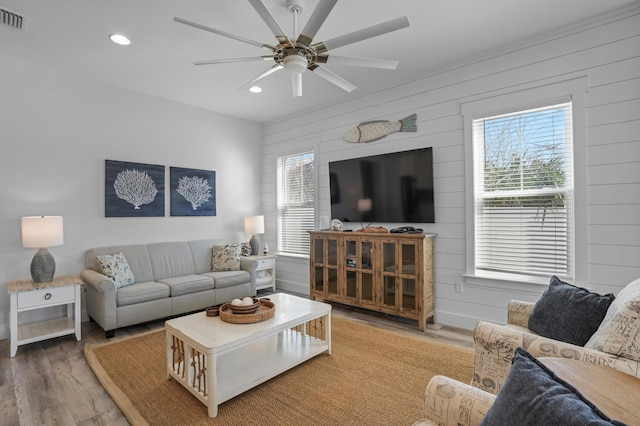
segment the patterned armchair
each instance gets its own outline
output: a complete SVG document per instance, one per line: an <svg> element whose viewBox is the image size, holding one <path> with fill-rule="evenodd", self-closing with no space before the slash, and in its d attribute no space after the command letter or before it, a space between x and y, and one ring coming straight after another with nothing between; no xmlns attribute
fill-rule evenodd
<svg viewBox="0 0 640 426"><path fill-rule="evenodd" d="M640 377L640 362L592 349L547 338L540 336L528 328L528 318L535 304L521 301L511 301L508 306L508 324L504 326L480 321L474 331L475 352L474 363L474 372L471 385L490 393L497 395L508 373L515 349L520 346L536 357L565 357L606 366L636 377Z"/></svg>
<svg viewBox="0 0 640 426"><path fill-rule="evenodd" d="M437 425L472 426L479 425L493 403L508 374L516 347L523 347L535 357L565 357L606 366L640 378L640 363L630 359L539 336L528 328L528 320L534 304L520 301L511 301L508 306L508 325L499 325L480 321L474 331L475 352L473 377L470 385L442 376L434 376L426 387L422 413L423 418L412 426L430 426Z"/></svg>

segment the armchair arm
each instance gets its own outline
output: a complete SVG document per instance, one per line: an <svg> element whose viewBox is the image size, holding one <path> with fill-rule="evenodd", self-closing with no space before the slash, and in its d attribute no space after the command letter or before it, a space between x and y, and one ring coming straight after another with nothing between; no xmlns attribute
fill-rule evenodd
<svg viewBox="0 0 640 426"><path fill-rule="evenodd" d="M534 303L527 302L523 301L513 300L508 304L508 324L510 324L528 328L528 320L532 310L534 306Z"/></svg>
<svg viewBox="0 0 640 426"><path fill-rule="evenodd" d="M479 425L494 401L496 396L472 386L443 376L437 375L430 380L425 391L425 397L422 415L429 421L438 425L459 425L472 426ZM421 424L431 424L426 421Z"/></svg>
<svg viewBox="0 0 640 426"><path fill-rule="evenodd" d="M540 336L534 333L529 333L513 327L503 326L481 321L476 326L473 333L475 350L474 363L474 372L471 384L478 388L497 395L509 371L514 352L517 347L522 347L536 357L563 357L606 366L636 377L640 377L640 363L629 359Z"/></svg>

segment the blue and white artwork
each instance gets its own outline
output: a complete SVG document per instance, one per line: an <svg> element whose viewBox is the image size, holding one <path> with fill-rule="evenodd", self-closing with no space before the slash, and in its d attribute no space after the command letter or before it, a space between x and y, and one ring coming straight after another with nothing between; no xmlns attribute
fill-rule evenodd
<svg viewBox="0 0 640 426"><path fill-rule="evenodd" d="M216 216L216 210L215 171L170 167L170 174L171 202L171 216Z"/></svg>
<svg viewBox="0 0 640 426"><path fill-rule="evenodd" d="M106 160L105 165L105 217L161 217L165 215L165 200L164 196L165 180L165 166Z"/></svg>

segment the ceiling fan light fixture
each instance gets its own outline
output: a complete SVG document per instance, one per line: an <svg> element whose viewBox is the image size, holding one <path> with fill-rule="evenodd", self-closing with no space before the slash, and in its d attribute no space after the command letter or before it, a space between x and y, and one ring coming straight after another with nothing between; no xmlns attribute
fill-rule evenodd
<svg viewBox="0 0 640 426"><path fill-rule="evenodd" d="M287 56L283 57L283 64L284 68L288 73L295 74L301 74L307 69L308 65L308 61L306 57L295 54Z"/></svg>
<svg viewBox="0 0 640 426"><path fill-rule="evenodd" d="M131 44L131 42L129 38L121 34L112 34L108 36L110 37L109 38L113 43L124 46L127 46Z"/></svg>

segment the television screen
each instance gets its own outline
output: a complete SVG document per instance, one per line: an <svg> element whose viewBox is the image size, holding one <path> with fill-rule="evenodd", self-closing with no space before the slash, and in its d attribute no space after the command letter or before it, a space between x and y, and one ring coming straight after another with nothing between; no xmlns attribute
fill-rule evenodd
<svg viewBox="0 0 640 426"><path fill-rule="evenodd" d="M346 160L329 162L331 217L339 219L344 222L360 222L364 225L375 222L400 223L434 223L433 164L432 147L420 149Z"/></svg>

